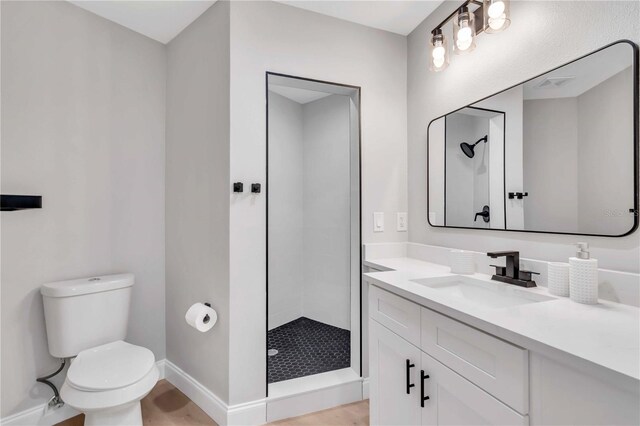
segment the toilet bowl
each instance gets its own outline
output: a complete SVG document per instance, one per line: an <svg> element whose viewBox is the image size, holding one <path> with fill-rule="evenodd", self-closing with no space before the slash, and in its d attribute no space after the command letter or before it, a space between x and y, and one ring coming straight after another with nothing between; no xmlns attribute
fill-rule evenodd
<svg viewBox="0 0 640 426"><path fill-rule="evenodd" d="M85 426L116 425L126 425L137 426L142 425L142 421L140 400L150 392L158 380L159 374L153 353L149 350L120 340L82 351L72 362L61 390L61 396L65 403L79 411L85 413Z"/></svg>

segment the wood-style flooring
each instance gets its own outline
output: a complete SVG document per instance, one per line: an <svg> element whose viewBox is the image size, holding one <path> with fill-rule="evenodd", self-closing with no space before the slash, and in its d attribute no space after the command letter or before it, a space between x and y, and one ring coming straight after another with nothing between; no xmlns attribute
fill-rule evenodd
<svg viewBox="0 0 640 426"><path fill-rule="evenodd" d="M147 397L141 401L144 426L183 426L218 426L212 419L185 395L165 380L160 380ZM369 405L367 400L346 405L272 423L270 425L285 426L340 426L344 425L369 426ZM57 424L56 426L82 426L84 422L84 416L82 414Z"/></svg>

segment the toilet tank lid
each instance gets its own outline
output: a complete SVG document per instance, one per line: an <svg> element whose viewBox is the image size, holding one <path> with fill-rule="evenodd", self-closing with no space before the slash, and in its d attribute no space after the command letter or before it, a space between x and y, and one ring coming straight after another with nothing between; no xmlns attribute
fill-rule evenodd
<svg viewBox="0 0 640 426"><path fill-rule="evenodd" d="M123 288L130 287L134 284L134 275L130 273L106 275L71 280L48 283L43 285L41 289L41 294L46 297L70 297L94 293L109 291Z"/></svg>

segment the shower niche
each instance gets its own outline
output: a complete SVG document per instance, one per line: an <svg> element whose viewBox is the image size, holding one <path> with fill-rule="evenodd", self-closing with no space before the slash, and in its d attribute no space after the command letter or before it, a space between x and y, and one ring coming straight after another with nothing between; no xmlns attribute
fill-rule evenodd
<svg viewBox="0 0 640 426"><path fill-rule="evenodd" d="M310 383L321 374L324 379L333 372L340 372L341 377L360 377L360 101L360 89L356 87L272 73L267 73L267 343L266 353L268 393L291 380L306 380Z"/></svg>

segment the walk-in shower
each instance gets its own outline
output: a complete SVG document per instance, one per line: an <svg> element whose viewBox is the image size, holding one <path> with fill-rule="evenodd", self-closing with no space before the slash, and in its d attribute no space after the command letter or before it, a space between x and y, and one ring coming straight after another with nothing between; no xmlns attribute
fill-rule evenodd
<svg viewBox="0 0 640 426"><path fill-rule="evenodd" d="M352 369L355 374L360 375L360 142L359 104L360 88L276 74L267 72L267 165L267 345L266 352L269 390L275 384L338 370Z"/></svg>

